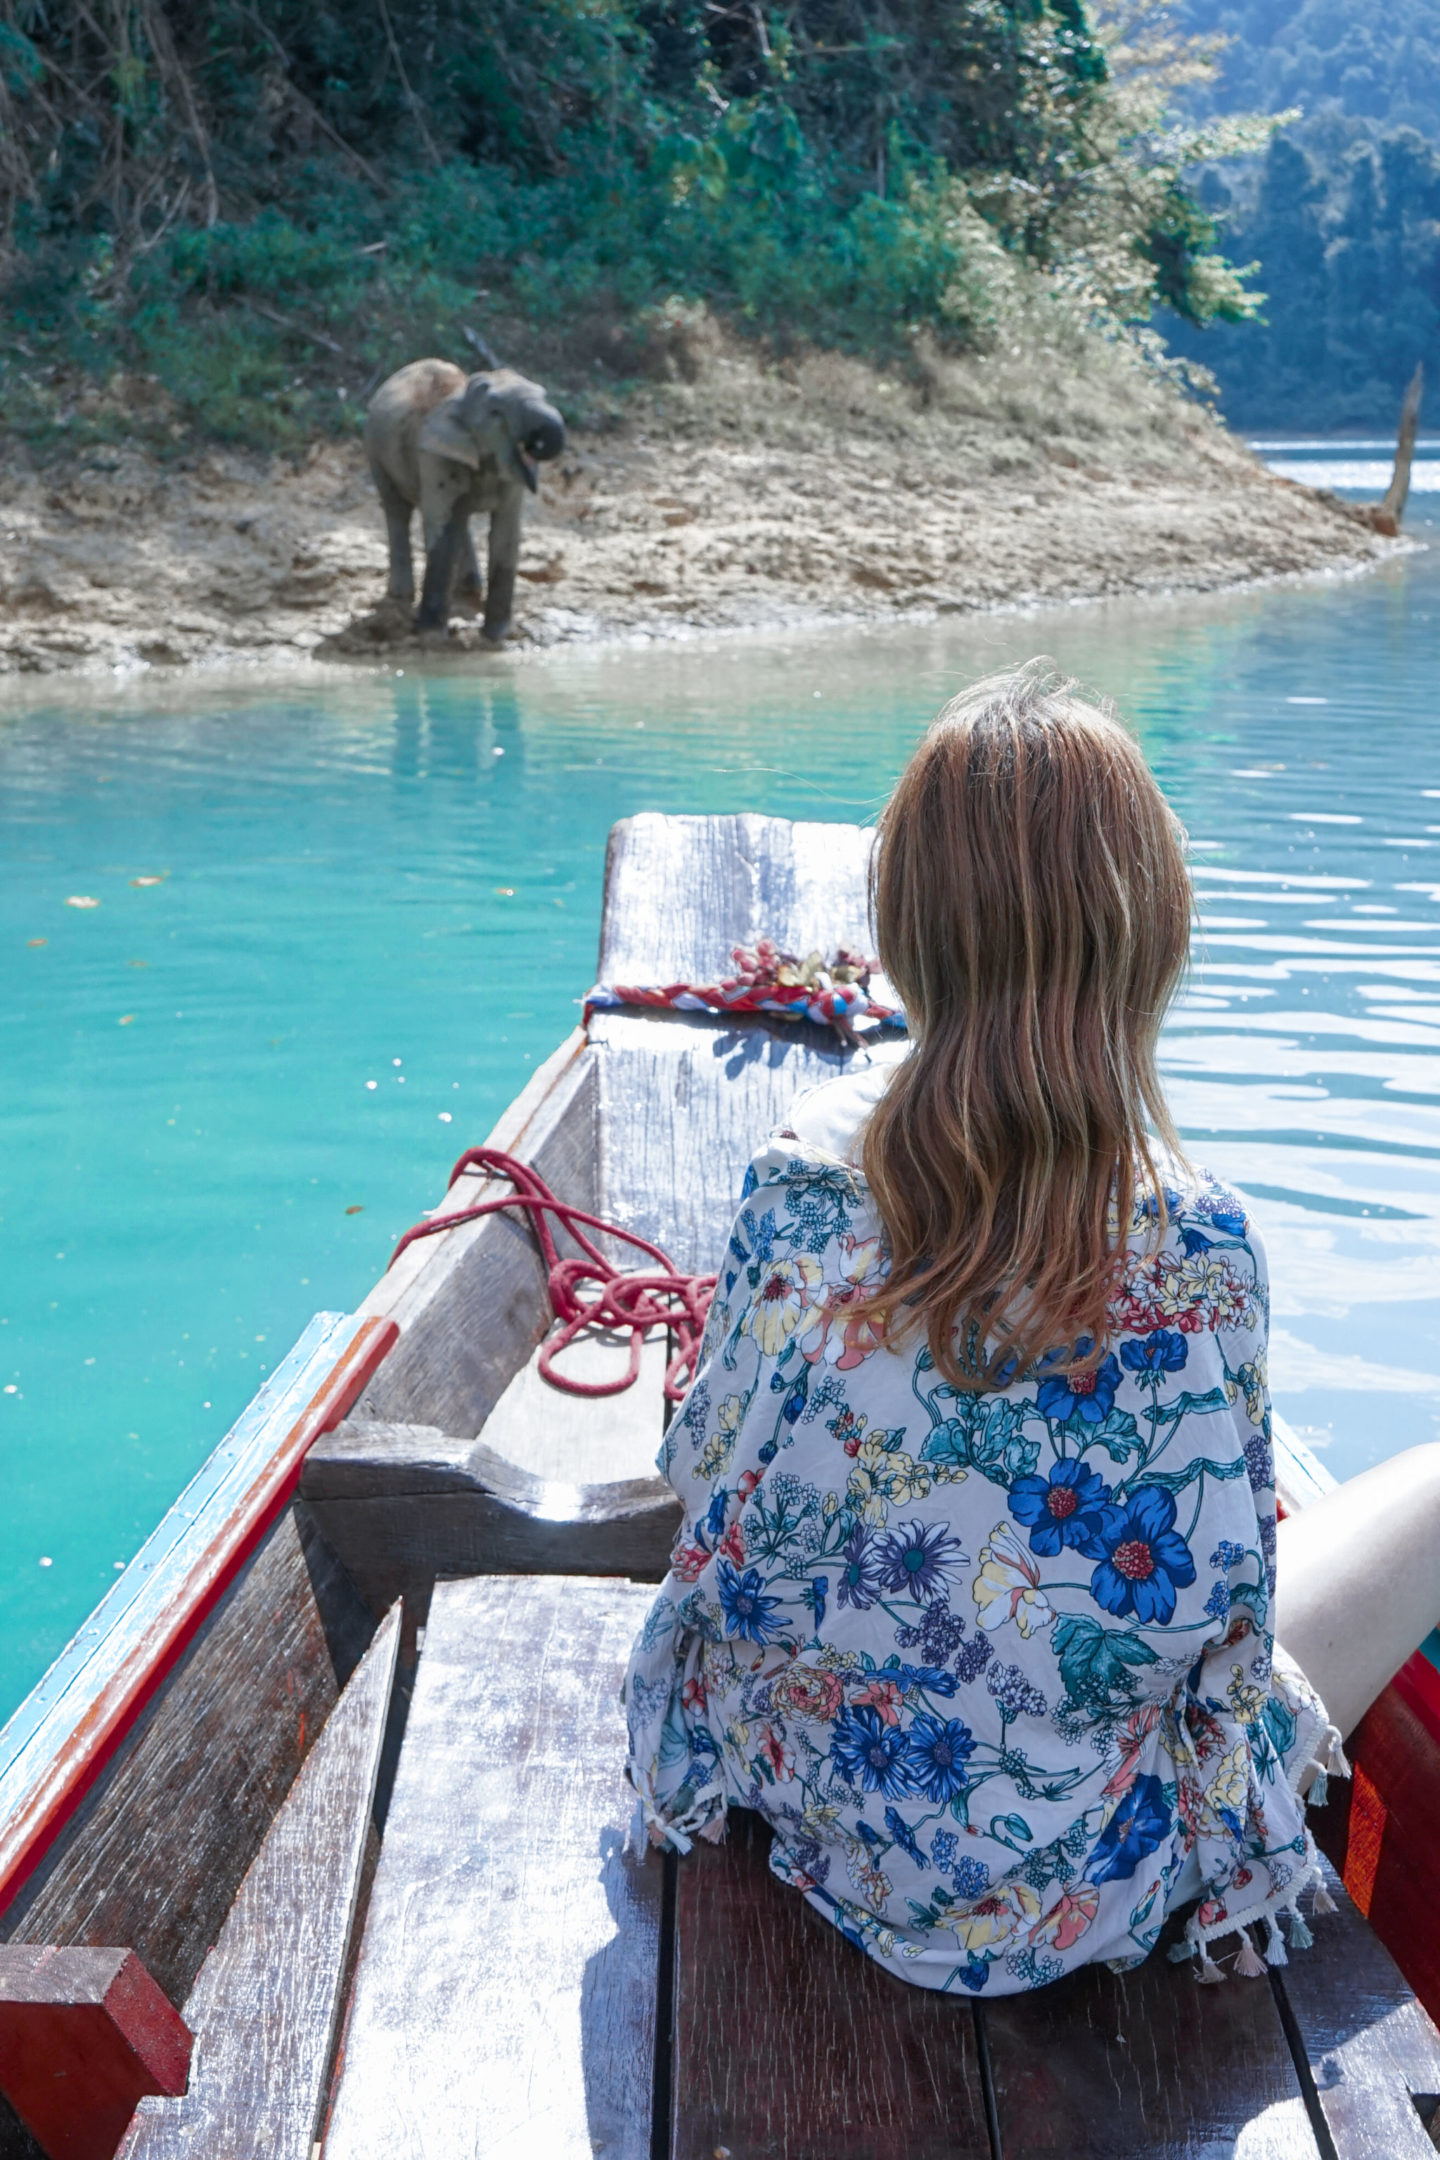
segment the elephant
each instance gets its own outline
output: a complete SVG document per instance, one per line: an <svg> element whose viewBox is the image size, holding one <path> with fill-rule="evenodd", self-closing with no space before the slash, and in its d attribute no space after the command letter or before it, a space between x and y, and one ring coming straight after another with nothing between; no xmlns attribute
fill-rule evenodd
<svg viewBox="0 0 1440 2160"><path fill-rule="evenodd" d="M415 598L410 529L414 508L421 509L426 563L416 629L445 629L453 591L477 602L484 595L483 632L488 641L500 642L509 629L517 572L524 491L536 492L536 463L557 458L566 446L565 425L540 386L504 367L469 375L444 360L424 359L403 367L379 387L368 407L365 428L366 453L386 519L389 554L389 596L405 603ZM469 525L472 514L490 512L487 580L482 584Z"/></svg>

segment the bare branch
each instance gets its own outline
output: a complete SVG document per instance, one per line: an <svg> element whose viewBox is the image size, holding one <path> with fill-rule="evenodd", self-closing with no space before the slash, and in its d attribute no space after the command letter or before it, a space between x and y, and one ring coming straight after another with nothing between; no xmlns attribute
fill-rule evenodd
<svg viewBox="0 0 1440 2160"><path fill-rule="evenodd" d="M394 61L401 85L432 164L438 167L442 161L425 119L423 108L409 81L395 36L387 0L377 0L391 55Z"/></svg>

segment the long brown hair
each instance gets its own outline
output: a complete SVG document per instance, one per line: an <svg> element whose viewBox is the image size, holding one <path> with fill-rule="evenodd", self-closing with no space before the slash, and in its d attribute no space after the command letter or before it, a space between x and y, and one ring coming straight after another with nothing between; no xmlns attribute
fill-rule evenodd
<svg viewBox="0 0 1440 2160"><path fill-rule="evenodd" d="M1137 745L1116 720L1039 662L981 682L945 706L910 761L881 817L870 877L880 961L905 1006L915 1044L874 1111L863 1139L863 1169L887 1234L890 1274L867 1304L891 1341L923 1325L934 1362L953 1384L975 1389L1058 1354L1057 1369L1092 1366L1106 1345L1108 1306L1136 1192L1152 1195L1157 1231L1165 1222L1163 1185L1145 1123L1177 1158L1181 1154L1154 1061L1159 1026L1186 964L1192 896L1180 829Z"/></svg>

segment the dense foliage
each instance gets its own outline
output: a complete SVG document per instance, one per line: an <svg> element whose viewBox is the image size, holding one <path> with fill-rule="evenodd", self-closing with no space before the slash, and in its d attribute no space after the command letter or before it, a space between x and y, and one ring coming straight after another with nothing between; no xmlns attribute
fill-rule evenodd
<svg viewBox="0 0 1440 2160"><path fill-rule="evenodd" d="M1191 94L1201 112L1242 105L1298 114L1257 166L1208 170L1199 187L1206 206L1221 217L1227 249L1241 261L1259 258L1258 282L1267 293L1263 326L1239 336L1177 329L1172 342L1218 374L1228 416L1244 424L1373 429L1393 427L1402 389L1418 360L1426 364L1432 415L1440 387L1440 0L1394 0L1385 9L1303 0L1186 0L1185 17L1194 30L1229 37L1217 77Z"/></svg>
<svg viewBox="0 0 1440 2160"><path fill-rule="evenodd" d="M921 327L963 346L992 344L1039 289L1113 335L1146 318L1157 298L1196 322L1251 312L1242 282L1213 249L1213 227L1181 183L1186 164L1257 139L1226 124L1186 133L1166 123L1167 63L1095 35L1076 0L325 0L0 0L0 228L6 307L0 350L0 410L34 429L78 422L105 402L73 390L123 367L155 379L184 421L239 439L287 441L340 416L367 380L426 347L464 355L463 333L590 379L663 365L687 309L703 303L778 344L801 338L892 350Z"/></svg>

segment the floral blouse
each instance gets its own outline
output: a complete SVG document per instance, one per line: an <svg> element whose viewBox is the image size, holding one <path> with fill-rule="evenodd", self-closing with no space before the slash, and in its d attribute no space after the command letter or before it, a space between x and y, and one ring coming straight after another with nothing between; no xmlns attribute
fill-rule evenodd
<svg viewBox="0 0 1440 2160"><path fill-rule="evenodd" d="M659 1462L685 1513L669 1572L635 1646L627 1678L631 1777L654 1837L686 1850L693 1834L721 1835L727 1805L755 1808L772 1824L771 1869L876 1961L920 1986L1005 1993L1038 1986L1091 1959L1138 1964L1177 1901L1200 1895L1188 1945L1216 1979L1208 1945L1250 1919L1268 1920L1271 1961L1283 1959L1277 1916L1289 1910L1295 1943L1310 1939L1294 1901L1318 1870L1295 1786L1327 1728L1323 1706L1271 1637L1276 1515L1266 1382L1267 1286L1263 1250L1240 1202L1208 1178L1168 1197L1169 1226L1156 1247L1153 1205L1136 1207L1108 1350L1092 1373L1032 1372L978 1395L946 1384L920 1338L889 1350L850 1308L885 1270L880 1224L861 1174L835 1153L788 1130L756 1156L722 1268L695 1383L668 1431ZM1238 1970L1264 1970L1242 1934Z"/></svg>

